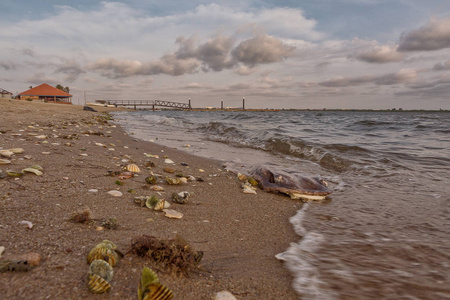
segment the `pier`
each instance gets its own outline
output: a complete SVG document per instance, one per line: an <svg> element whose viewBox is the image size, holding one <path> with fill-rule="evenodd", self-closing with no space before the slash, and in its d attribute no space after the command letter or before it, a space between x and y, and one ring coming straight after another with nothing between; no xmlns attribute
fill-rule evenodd
<svg viewBox="0 0 450 300"><path fill-rule="evenodd" d="M157 107L166 107L184 109L191 109L191 103L189 98L189 103L184 103L168 101L158 100L96 100L96 102L104 104L119 106L133 106L135 110L138 106L141 106L152 107L154 111L156 106Z"/></svg>

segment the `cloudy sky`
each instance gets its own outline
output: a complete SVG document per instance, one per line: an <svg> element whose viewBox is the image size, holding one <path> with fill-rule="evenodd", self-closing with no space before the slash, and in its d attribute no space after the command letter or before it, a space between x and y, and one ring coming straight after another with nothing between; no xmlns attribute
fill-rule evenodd
<svg viewBox="0 0 450 300"><path fill-rule="evenodd" d="M86 0L0 0L0 87L17 94L44 82L52 85L61 84L69 87L75 103L84 104L85 94L88 102L98 99L155 99L185 102L190 98L194 107L219 106L223 99L226 106L240 106L245 96L247 107L265 108L357 108L450 109L450 0L230 0L226 1L178 0L171 1L151 0L108 1Z"/></svg>

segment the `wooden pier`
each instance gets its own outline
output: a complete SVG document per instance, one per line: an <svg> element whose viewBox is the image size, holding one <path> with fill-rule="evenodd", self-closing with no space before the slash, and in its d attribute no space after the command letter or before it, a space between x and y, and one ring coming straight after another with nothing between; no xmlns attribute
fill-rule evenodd
<svg viewBox="0 0 450 300"><path fill-rule="evenodd" d="M182 109L191 109L191 103L189 98L189 103L184 103L167 101L157 100L96 100L96 102L104 104L119 106L133 106L135 110L138 106L141 106L152 107L154 111L156 106L157 107L166 107Z"/></svg>

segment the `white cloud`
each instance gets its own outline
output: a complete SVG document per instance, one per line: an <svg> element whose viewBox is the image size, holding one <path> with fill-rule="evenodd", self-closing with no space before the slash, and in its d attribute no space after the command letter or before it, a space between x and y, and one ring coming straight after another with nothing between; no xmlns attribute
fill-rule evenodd
<svg viewBox="0 0 450 300"><path fill-rule="evenodd" d="M403 60L404 54L397 52L396 47L384 46L376 46L371 49L367 51L362 51L358 53L354 56L356 59L370 63L385 63L398 62Z"/></svg>
<svg viewBox="0 0 450 300"><path fill-rule="evenodd" d="M399 51L430 51L442 49L446 48L450 48L450 19L441 19L432 18L426 25L420 28L406 33L400 38Z"/></svg>

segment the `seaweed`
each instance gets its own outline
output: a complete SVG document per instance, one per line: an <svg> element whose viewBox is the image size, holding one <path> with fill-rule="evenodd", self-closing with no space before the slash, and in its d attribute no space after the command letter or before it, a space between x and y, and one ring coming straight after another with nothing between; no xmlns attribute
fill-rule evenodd
<svg viewBox="0 0 450 300"><path fill-rule="evenodd" d="M133 238L131 242L131 248L130 252L142 257L145 257L159 264L160 264L171 272L180 275L188 276L189 271L197 268L203 256L203 251L194 251L184 239L178 236L174 239L168 240L160 240L153 236L145 235Z"/></svg>
<svg viewBox="0 0 450 300"><path fill-rule="evenodd" d="M73 213L69 220L75 223L87 223L91 221L91 211L88 209L86 209L80 212Z"/></svg>

